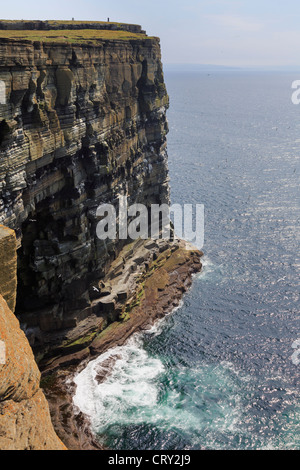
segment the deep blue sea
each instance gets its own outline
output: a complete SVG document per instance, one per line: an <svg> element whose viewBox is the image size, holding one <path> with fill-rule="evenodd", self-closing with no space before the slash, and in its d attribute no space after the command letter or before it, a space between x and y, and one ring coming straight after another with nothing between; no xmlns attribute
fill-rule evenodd
<svg viewBox="0 0 300 470"><path fill-rule="evenodd" d="M136 335L123 347L113 349L90 364L76 379L78 385L75 403L89 415L102 443L113 449L187 450L192 449L300 449L299 359L296 352L300 349L300 309L299 275L300 269L299 241L300 195L300 107L292 104L292 82L300 78L300 73L237 72L165 73L170 100L168 145L172 203L205 204L205 235L203 272L195 277L192 289L186 294L180 307L145 335ZM113 372L105 382L98 385L94 379L96 370L107 357L116 355L117 359Z"/></svg>

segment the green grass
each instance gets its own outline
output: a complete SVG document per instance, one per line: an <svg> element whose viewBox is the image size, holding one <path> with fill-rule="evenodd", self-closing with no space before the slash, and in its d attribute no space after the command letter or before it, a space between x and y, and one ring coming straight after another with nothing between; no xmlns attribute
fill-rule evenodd
<svg viewBox="0 0 300 470"><path fill-rule="evenodd" d="M91 343L96 336L97 336L98 332L93 331L85 336L81 337L75 341L71 343L68 343L64 345L64 350L72 349L75 347L85 346Z"/></svg>
<svg viewBox="0 0 300 470"><path fill-rule="evenodd" d="M102 40L122 40L126 41L150 38L144 34L132 33L127 31L115 30L117 31L109 30L102 30L84 29L82 30L52 30L46 31L30 30L0 30L0 38L20 40L27 40L35 42L56 42L60 43L64 42L78 44L90 43L95 44Z"/></svg>
<svg viewBox="0 0 300 470"><path fill-rule="evenodd" d="M53 375L48 375L44 377L41 378L40 387L43 389L48 389L52 387L55 384L56 378L55 374L51 374Z"/></svg>

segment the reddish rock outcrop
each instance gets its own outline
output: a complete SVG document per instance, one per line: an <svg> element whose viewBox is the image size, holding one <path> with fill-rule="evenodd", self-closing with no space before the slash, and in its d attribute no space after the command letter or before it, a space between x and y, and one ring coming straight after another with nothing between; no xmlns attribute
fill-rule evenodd
<svg viewBox="0 0 300 470"><path fill-rule="evenodd" d="M4 298L0 294L0 450L62 450L66 448L56 435L52 425L47 401L40 387L40 373L35 361L33 354L27 339L20 327L18 320L9 308ZM16 291L16 252L15 247L16 239L13 231L0 226L1 271L0 276L0 292L4 292L6 297L12 306L14 306Z"/></svg>

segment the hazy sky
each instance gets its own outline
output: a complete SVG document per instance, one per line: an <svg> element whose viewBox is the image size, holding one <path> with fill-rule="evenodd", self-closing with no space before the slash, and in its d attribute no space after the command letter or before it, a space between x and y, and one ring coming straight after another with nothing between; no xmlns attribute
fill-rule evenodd
<svg viewBox="0 0 300 470"><path fill-rule="evenodd" d="M117 21L141 24L148 34L160 37L164 63L190 63L244 66L300 65L300 0L139 0L83 0L57 0L43 1L23 0L2 2L0 16L6 19L53 19L104 20L110 17L111 21Z"/></svg>

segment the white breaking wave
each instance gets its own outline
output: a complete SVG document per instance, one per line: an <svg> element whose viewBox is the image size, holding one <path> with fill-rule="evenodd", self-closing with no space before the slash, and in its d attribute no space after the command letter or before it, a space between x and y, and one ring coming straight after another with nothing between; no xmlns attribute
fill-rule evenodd
<svg viewBox="0 0 300 470"><path fill-rule="evenodd" d="M135 335L126 345L111 349L89 364L75 379L77 389L74 398L74 404L91 419L93 430L100 435L109 432L119 434L122 427L129 426L151 425L163 430L177 429L190 435L191 440L197 442L197 433L204 429L210 432L225 430L233 432L239 426L242 410L235 383L230 378L232 365L228 363L217 366L207 366L190 370L184 367L177 368L175 372L176 378L175 382L191 385L192 396L184 396L180 390L172 382L162 360L150 356L143 347L142 335ZM211 402L211 409L208 414L205 402L206 395L212 393L217 384L216 397L218 403ZM98 383L97 376L108 369L107 365L110 360L114 365L108 372L104 380ZM219 387L230 390L230 396L224 399L219 397ZM194 407L198 407L203 402L203 412L196 411ZM171 382L164 386L166 375ZM151 331L156 334L155 328Z"/></svg>
<svg viewBox="0 0 300 470"><path fill-rule="evenodd" d="M220 266L216 265L206 256L204 256L201 261L202 265L202 270L197 274L195 276L197 280L205 281L222 279L224 274L223 271L223 267L221 264Z"/></svg>
<svg viewBox="0 0 300 470"><path fill-rule="evenodd" d="M162 334L167 317L183 306L182 301L169 315L158 321L146 332L136 334L124 345L110 349L89 364L74 380L77 386L73 400L76 407L90 418L93 430L99 435L112 434L119 437L126 426L135 426L150 425L165 431L172 429L189 435L190 441L198 443L200 431L211 433L211 438L213 442L215 431L232 432L239 427L243 411L239 395L239 381L238 372L233 373L233 364L224 362L218 365L203 365L193 369L177 366L173 369L163 363L165 358L153 357L144 348L144 336L156 337ZM203 271L200 276L211 274L219 269L206 257L203 261ZM187 384L189 388L188 394L182 393L181 388ZM224 397L219 395L223 387L226 391Z"/></svg>
<svg viewBox="0 0 300 470"><path fill-rule="evenodd" d="M132 410L141 409L141 413L136 414L136 421L143 422L143 414L155 406L158 398L158 391L155 383L164 371L164 367L161 361L155 358L150 358L142 347L140 335L135 335L126 345L111 349L89 364L75 379L77 387L73 403L84 413L90 417L94 429L101 433L106 429L107 425L117 423L121 424L128 422L128 413ZM112 368L108 373L104 381L98 384L97 377L106 367L107 361L115 361Z"/></svg>

